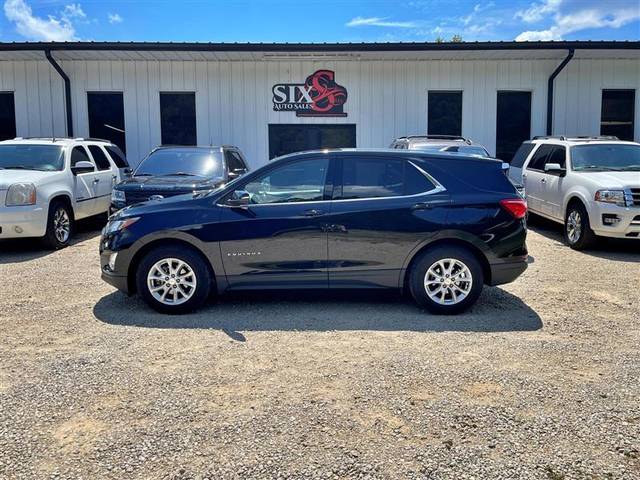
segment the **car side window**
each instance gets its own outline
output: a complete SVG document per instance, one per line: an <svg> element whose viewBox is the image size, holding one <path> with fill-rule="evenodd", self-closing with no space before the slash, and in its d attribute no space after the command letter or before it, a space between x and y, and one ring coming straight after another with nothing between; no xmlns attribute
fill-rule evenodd
<svg viewBox="0 0 640 480"><path fill-rule="evenodd" d="M111 169L111 165L108 159L100 147L91 144L88 148L97 166L98 170L102 171Z"/></svg>
<svg viewBox="0 0 640 480"><path fill-rule="evenodd" d="M404 167L405 161L398 159L366 158L345 158L343 162L342 181L342 192L338 194L337 199L354 199L387 197L404 195L405 186L404 175Z"/></svg>
<svg viewBox="0 0 640 480"><path fill-rule="evenodd" d="M244 185L240 190L244 190L249 193L251 204L261 204L307 202L323 200L325 185L329 162L328 158L314 158L284 165L276 168Z"/></svg>
<svg viewBox="0 0 640 480"><path fill-rule="evenodd" d="M414 165L410 162L405 162L405 195L412 195L426 192L434 189L437 186L429 179Z"/></svg>
<svg viewBox="0 0 640 480"><path fill-rule="evenodd" d="M513 167L518 168L522 168L523 165L526 159L529 155L535 146L535 144L531 143L522 143L516 152L510 164Z"/></svg>
<svg viewBox="0 0 640 480"><path fill-rule="evenodd" d="M239 155L235 152L231 151L227 151L226 154L227 166L229 171L232 172L240 170L246 172L247 168L245 164Z"/></svg>
<svg viewBox="0 0 640 480"><path fill-rule="evenodd" d="M538 148L529 162L527 166L527 170L535 170L544 171L544 165L548 156L555 146L552 145L544 144Z"/></svg>
<svg viewBox="0 0 640 480"><path fill-rule="evenodd" d="M566 148L563 146L555 146L553 150L548 157L544 165L554 163L560 164L561 168L565 168L566 164Z"/></svg>
<svg viewBox="0 0 640 480"><path fill-rule="evenodd" d="M118 168L129 168L129 165L123 152L116 146L106 146L105 148Z"/></svg>
<svg viewBox="0 0 640 480"><path fill-rule="evenodd" d="M89 162L95 166L94 162L90 158L87 153L84 147L80 146L77 146L72 149L70 160L71 158L71 167L75 166L78 162L83 161Z"/></svg>

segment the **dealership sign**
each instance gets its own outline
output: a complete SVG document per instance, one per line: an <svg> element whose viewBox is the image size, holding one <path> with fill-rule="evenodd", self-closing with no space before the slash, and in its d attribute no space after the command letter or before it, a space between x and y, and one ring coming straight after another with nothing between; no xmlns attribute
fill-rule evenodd
<svg viewBox="0 0 640 480"><path fill-rule="evenodd" d="M328 70L319 70L307 77L305 82L301 84L277 84L273 86L273 111L295 111L297 117L344 117L348 115L342 110L347 99L347 89L335 82L335 72Z"/></svg>

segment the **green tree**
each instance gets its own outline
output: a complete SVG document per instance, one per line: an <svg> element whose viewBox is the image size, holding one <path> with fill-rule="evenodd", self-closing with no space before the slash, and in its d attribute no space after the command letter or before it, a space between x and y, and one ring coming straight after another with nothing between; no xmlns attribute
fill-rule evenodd
<svg viewBox="0 0 640 480"><path fill-rule="evenodd" d="M451 42L455 43L459 43L463 42L463 40L461 36L457 34L452 37Z"/></svg>

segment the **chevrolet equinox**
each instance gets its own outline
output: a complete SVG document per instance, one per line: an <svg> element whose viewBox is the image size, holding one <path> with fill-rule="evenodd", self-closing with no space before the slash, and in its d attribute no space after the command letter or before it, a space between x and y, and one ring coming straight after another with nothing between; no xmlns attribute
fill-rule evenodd
<svg viewBox="0 0 640 480"><path fill-rule="evenodd" d="M484 284L496 285L514 281L526 268L526 204L504 173L500 160L414 151L357 149L305 152L284 156L211 192L177 196L128 206L114 215L104 229L100 244L102 279L124 292L140 294L151 307L165 313L183 313L201 306L212 293L256 289L379 288L407 289L420 306L440 315L464 311L478 299Z"/></svg>

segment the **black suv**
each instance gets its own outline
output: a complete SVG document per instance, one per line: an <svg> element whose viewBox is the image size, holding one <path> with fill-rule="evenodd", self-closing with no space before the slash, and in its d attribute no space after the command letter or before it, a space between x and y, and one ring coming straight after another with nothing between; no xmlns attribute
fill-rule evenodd
<svg viewBox="0 0 640 480"><path fill-rule="evenodd" d="M126 206L152 199L157 199L190 193L198 193L214 189L249 171L244 157L239 149L233 146L184 147L173 146L169 147L159 147L153 150L149 154L138 166L130 177L113 187L110 214Z"/></svg>
<svg viewBox="0 0 640 480"><path fill-rule="evenodd" d="M495 285L513 281L526 269L526 204L501 170L501 162L484 158L433 154L416 151L368 150L336 150L299 153L281 157L215 191L198 196L182 196L125 208L111 218L100 241L102 278L124 292L138 292L156 310L171 313L187 312L203 304L211 293L252 289L352 288L407 288L419 304L432 312L448 314L462 311L476 302L484 284Z"/></svg>

